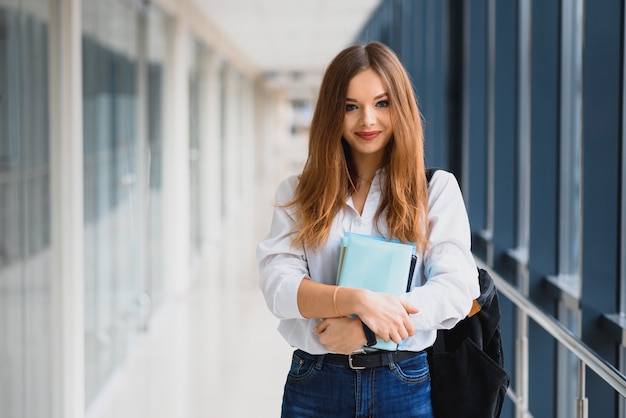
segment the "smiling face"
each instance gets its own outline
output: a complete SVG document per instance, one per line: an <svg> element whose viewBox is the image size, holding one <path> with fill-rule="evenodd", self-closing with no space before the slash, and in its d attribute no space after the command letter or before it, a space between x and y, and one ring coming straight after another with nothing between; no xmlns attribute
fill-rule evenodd
<svg viewBox="0 0 626 418"><path fill-rule="evenodd" d="M369 68L358 73L349 82L346 97L346 109L343 126L343 137L351 148L353 157L357 163L366 161L370 164L379 165L384 155L385 149L391 138L393 133L390 114L388 93L379 75L373 70Z"/></svg>

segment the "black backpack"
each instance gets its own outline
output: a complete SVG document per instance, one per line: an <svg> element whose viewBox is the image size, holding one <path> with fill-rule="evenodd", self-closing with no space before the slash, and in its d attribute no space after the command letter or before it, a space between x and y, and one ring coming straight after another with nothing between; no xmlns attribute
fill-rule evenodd
<svg viewBox="0 0 626 418"><path fill-rule="evenodd" d="M428 356L431 379L431 397L435 416L445 418L476 418L499 417L510 381L510 377L503 367L503 353L500 329L500 312L497 292L495 284L487 271L479 268L477 275L479 281L481 293L476 301L480 307L479 312L465 318L450 330L438 330L436 340ZM426 169L426 177L429 182L436 169Z"/></svg>

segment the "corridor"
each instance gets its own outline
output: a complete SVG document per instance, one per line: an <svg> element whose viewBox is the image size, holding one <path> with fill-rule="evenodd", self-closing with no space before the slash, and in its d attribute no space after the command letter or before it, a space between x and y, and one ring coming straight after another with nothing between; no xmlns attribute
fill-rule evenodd
<svg viewBox="0 0 626 418"><path fill-rule="evenodd" d="M289 363L291 350L276 331L277 321L268 311L258 288L252 282L237 290L215 288L208 272L186 292L167 304L157 316L149 331L137 336L137 347L104 391L103 396L92 407L88 418L236 418L245 417L272 418L279 416L282 388Z"/></svg>

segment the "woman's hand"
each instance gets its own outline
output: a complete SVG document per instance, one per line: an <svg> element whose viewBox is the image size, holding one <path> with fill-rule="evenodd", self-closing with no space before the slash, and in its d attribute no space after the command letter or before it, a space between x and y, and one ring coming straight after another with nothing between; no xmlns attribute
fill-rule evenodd
<svg viewBox="0 0 626 418"><path fill-rule="evenodd" d="M339 319L348 315L356 314L380 338L387 342L392 340L397 344L415 333L415 329L409 315L419 313L417 309L408 302L397 296L360 289L340 287L319 283L308 279L303 279L298 289L298 307L302 316L306 318L335 318Z"/></svg>
<svg viewBox="0 0 626 418"><path fill-rule="evenodd" d="M349 354L357 350L362 348L366 341L362 326L362 322L357 318L345 317L339 318L331 318L323 320L315 329L315 332L319 334L319 341L331 352L342 354Z"/></svg>
<svg viewBox="0 0 626 418"><path fill-rule="evenodd" d="M414 307L408 302L397 296L364 290L359 293L358 302L356 305L356 313L359 317L377 336L387 342L392 340L397 344L415 333L414 327L409 315L419 313L418 309Z"/></svg>

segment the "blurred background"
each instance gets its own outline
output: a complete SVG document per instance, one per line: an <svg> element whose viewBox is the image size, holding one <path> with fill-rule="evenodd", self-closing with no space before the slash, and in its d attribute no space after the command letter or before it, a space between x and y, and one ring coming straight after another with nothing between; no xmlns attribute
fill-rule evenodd
<svg viewBox="0 0 626 418"><path fill-rule="evenodd" d="M492 273L500 289L505 365L512 378L502 417L626 417L626 315L626 160L625 8L623 0L237 0L0 0L0 418L122 418L277 417L292 349L281 338L258 289L255 250L271 221L273 192L282 178L299 172L306 157L308 128L323 70L334 55L351 43L375 40L394 48L411 75L425 122L426 164L454 172L461 185L470 217L476 261Z"/></svg>

